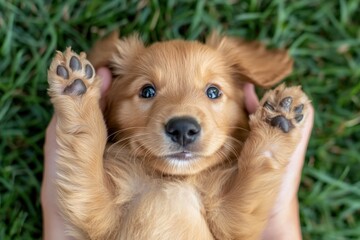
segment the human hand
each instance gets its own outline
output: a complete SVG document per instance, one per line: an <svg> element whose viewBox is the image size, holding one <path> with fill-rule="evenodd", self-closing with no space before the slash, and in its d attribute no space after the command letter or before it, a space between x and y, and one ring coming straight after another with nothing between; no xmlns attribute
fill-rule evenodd
<svg viewBox="0 0 360 240"><path fill-rule="evenodd" d="M299 219L298 202L297 194L301 178L301 173L305 158L305 155L313 124L314 116L314 110L312 106L309 107L309 113L304 126L302 129L302 136L301 140L293 154L287 167L283 179L279 194L274 206L270 214L268 223L262 236L262 239L275 239L279 240L286 239L294 239L292 240L302 239ZM259 104L259 101L256 95L252 84L245 84L244 88L245 98L245 106L250 114L255 112Z"/></svg>
<svg viewBox="0 0 360 240"><path fill-rule="evenodd" d="M43 239L59 240L72 239L72 238L66 236L65 225L61 215L59 213L56 201L57 201L57 197L56 188L54 181L56 178L56 169L57 149L58 147L56 141L56 115L54 114L46 130L45 142L44 147L44 169L42 185L41 190L41 201L43 212ZM112 79L111 74L109 69L105 68L100 68L97 70L97 74L102 80L101 91L101 95L104 96L110 85ZM100 106L104 107L104 102L102 98L100 101Z"/></svg>

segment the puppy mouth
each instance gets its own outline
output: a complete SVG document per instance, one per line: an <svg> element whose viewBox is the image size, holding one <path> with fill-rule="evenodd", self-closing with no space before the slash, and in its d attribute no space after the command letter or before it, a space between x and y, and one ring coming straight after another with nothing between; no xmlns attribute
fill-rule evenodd
<svg viewBox="0 0 360 240"><path fill-rule="evenodd" d="M172 160L187 161L189 161L195 159L199 157L198 155L193 153L194 152L186 151L182 151L180 152L179 152L167 155L164 158Z"/></svg>

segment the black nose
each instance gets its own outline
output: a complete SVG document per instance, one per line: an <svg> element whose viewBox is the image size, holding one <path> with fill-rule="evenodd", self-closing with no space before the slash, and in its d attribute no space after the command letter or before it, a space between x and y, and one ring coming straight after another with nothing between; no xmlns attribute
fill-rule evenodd
<svg viewBox="0 0 360 240"><path fill-rule="evenodd" d="M195 141L200 134L201 128L199 124L198 124L196 120L190 117L180 117L178 118L173 118L169 120L165 127L166 134L170 137L172 141L179 144L184 147L189 144Z"/></svg>

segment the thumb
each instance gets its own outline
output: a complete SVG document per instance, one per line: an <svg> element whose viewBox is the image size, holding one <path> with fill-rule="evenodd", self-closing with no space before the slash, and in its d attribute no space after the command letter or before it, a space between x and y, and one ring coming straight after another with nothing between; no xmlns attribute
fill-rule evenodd
<svg viewBox="0 0 360 240"><path fill-rule="evenodd" d="M109 69L105 67L102 67L97 70L97 74L101 79L101 95L104 96L109 88L112 80L112 75Z"/></svg>
<svg viewBox="0 0 360 240"><path fill-rule="evenodd" d="M109 69L105 67L100 67L102 68L97 69L97 74L101 80L101 89L100 87L101 94L100 105L102 110L104 110L105 104L105 100L104 96L105 96L111 84L112 80L112 75Z"/></svg>
<svg viewBox="0 0 360 240"><path fill-rule="evenodd" d="M250 115L251 114L254 113L258 107L259 103L259 100L255 92L255 88L253 84L247 83L246 82L243 88L245 96L245 105L246 109Z"/></svg>

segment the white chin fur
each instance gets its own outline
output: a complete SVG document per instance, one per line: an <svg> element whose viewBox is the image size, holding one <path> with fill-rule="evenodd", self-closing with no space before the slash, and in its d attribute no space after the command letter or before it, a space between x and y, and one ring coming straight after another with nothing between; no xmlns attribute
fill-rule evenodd
<svg viewBox="0 0 360 240"><path fill-rule="evenodd" d="M170 159L165 160L168 161L169 165L173 166L171 167L184 168L189 167L194 161L194 159L188 160L174 158L170 158Z"/></svg>

